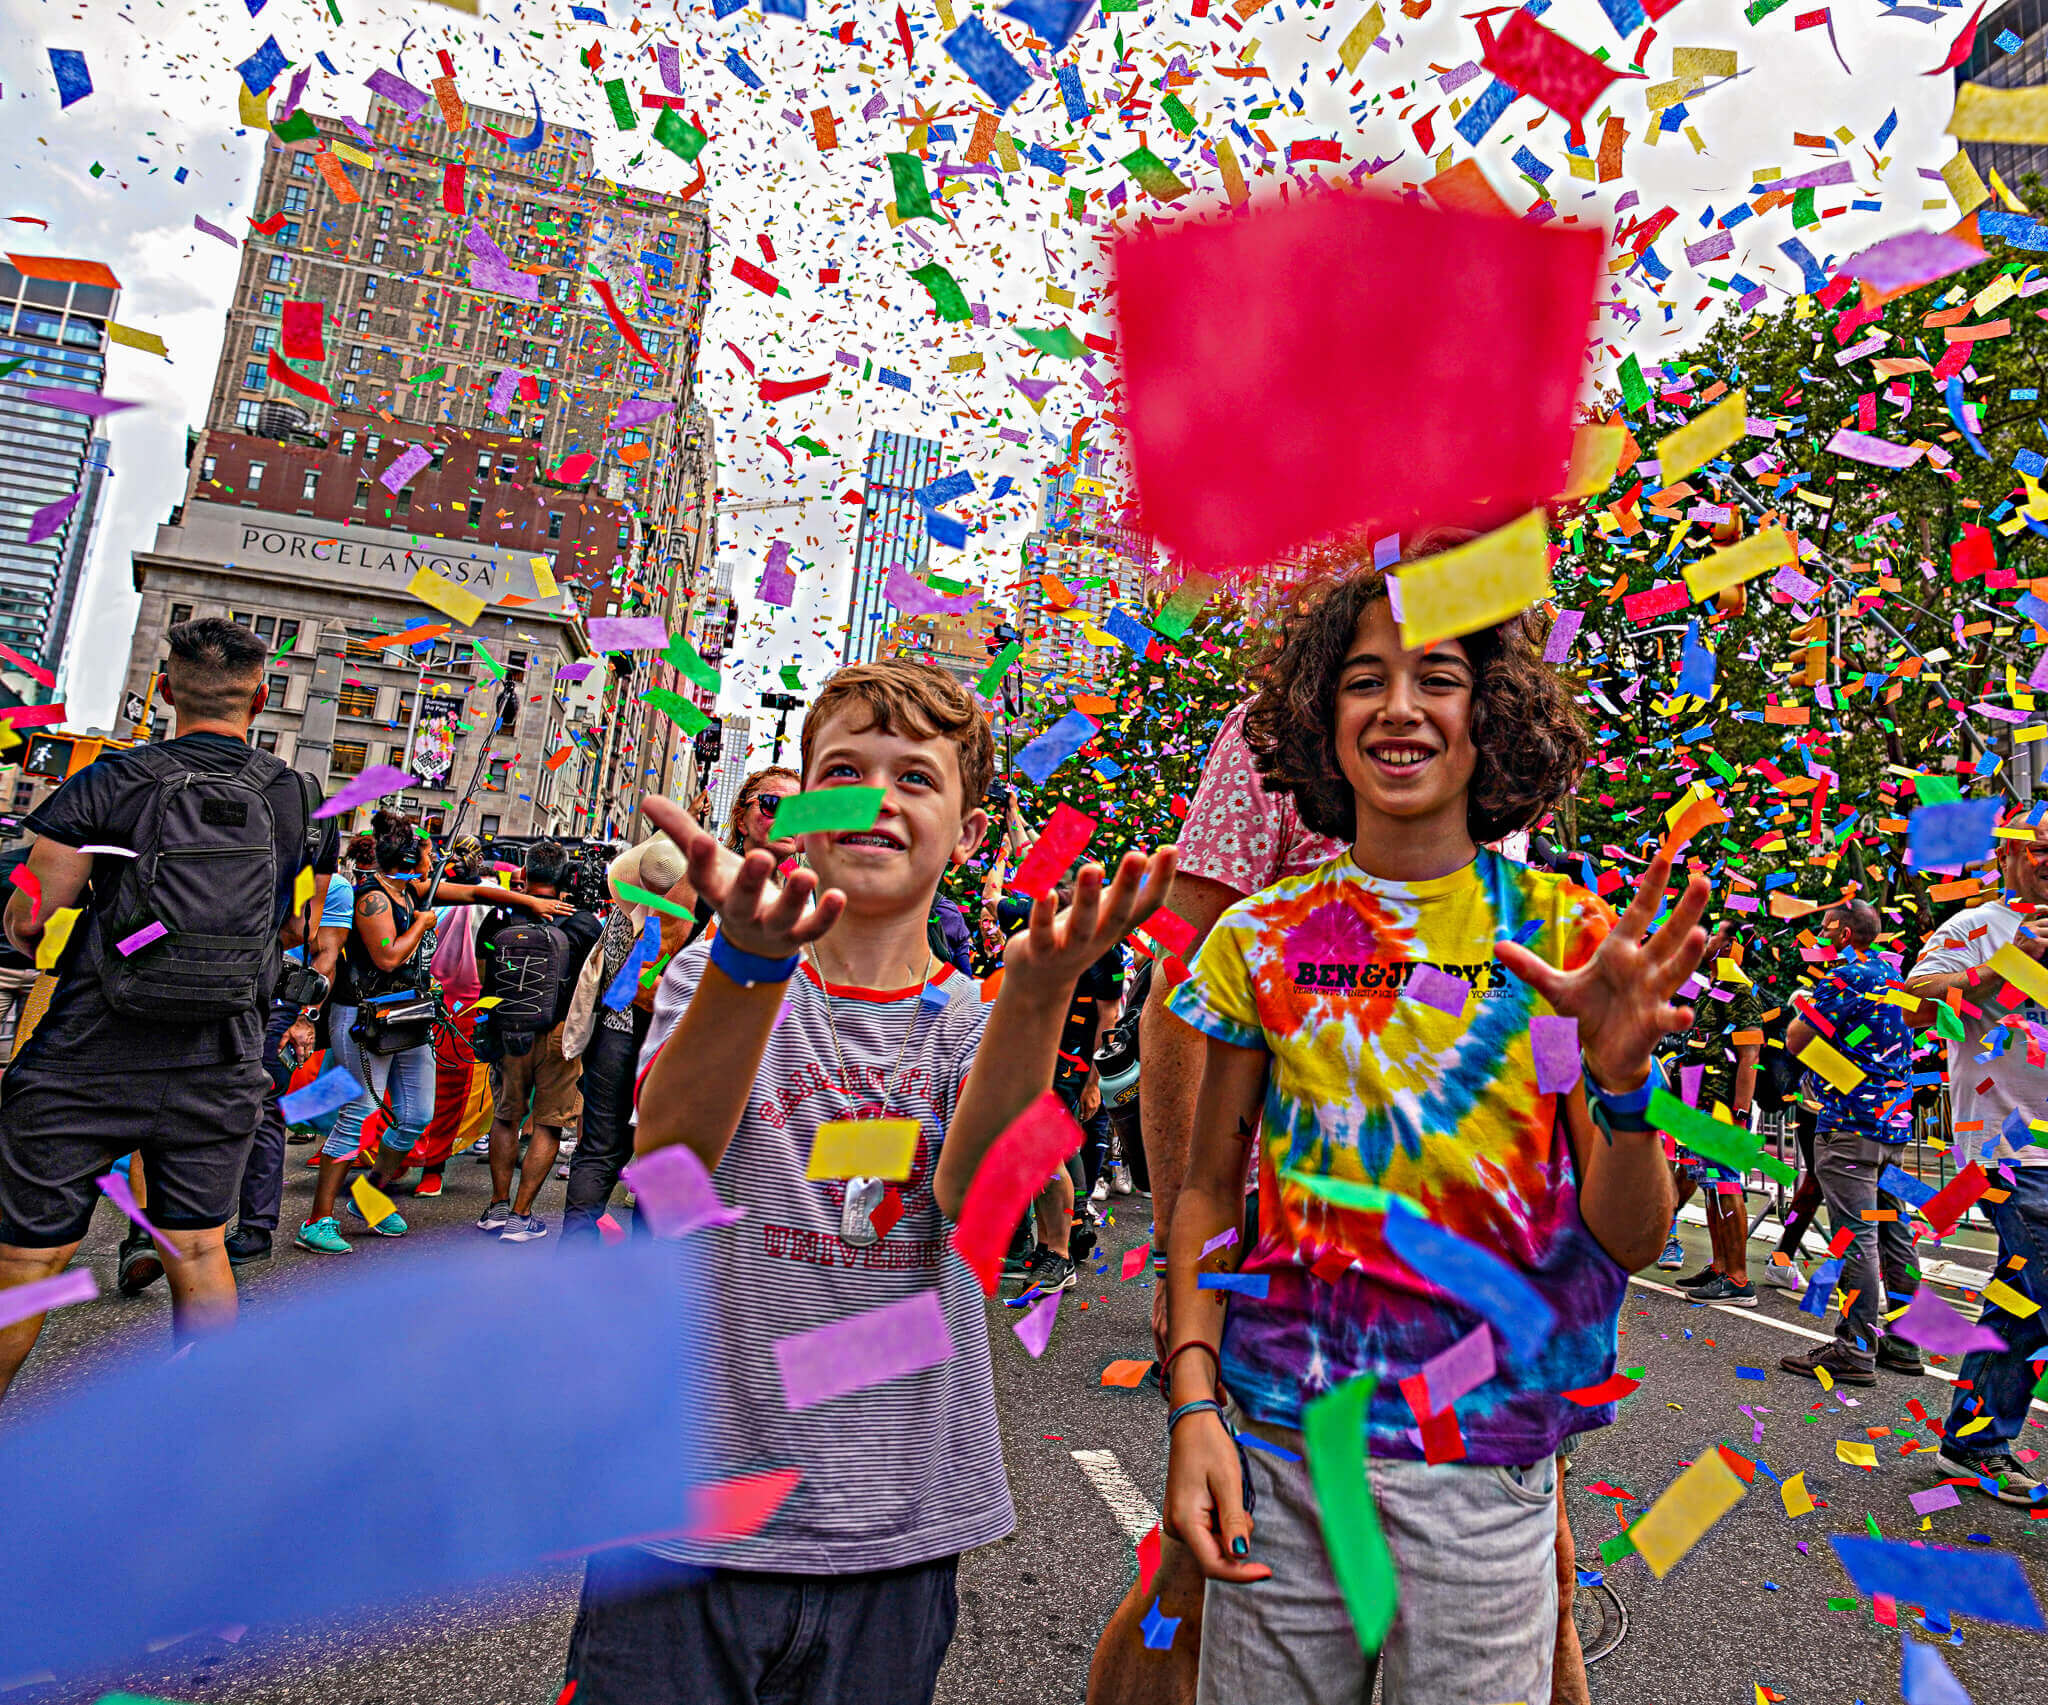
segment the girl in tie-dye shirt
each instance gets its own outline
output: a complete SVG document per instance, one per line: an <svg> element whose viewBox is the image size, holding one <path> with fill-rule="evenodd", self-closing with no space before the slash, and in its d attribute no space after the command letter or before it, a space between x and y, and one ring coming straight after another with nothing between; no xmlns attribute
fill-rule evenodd
<svg viewBox="0 0 2048 1705"><path fill-rule="evenodd" d="M1188 1177L1171 1226L1168 1523L1210 1576L1201 1655L1201 1700L1367 1698L1372 1668L1336 1588L1302 1453L1304 1411L1331 1392L1360 1397L1370 1497L1402 1586L1401 1612L1386 1640L1387 1701L1548 1699L1556 1616L1554 1454L1566 1435L1612 1418L1612 1406L1571 1398L1614 1373L1615 1323L1627 1273L1656 1257L1670 1213L1670 1175L1646 1116L1655 1040L1690 1017L1669 1002L1704 947L1697 878L1647 941L1670 867L1659 859L1620 924L1602 900L1565 878L1511 863L1480 844L1533 824L1571 788L1588 755L1581 721L1522 617L1424 647L1406 644L1381 574L1356 566L1308 594L1291 613L1244 726L1267 786L1292 793L1305 826L1348 844L1345 852L1224 912L1170 1007L1209 1040ZM1239 1262L1226 1237L1238 1215L1245 1142L1257 1144L1260 1217L1256 1240ZM1227 1289L1199 1282L1224 1263L1238 1268ZM1232 1424L1269 1449L1242 1451ZM1590 1116L1582 1069L1607 1129Z"/></svg>

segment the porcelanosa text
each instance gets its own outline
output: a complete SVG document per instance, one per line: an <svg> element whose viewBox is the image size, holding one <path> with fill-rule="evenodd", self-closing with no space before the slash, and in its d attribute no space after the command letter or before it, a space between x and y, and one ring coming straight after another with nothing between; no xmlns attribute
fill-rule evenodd
<svg viewBox="0 0 2048 1705"><path fill-rule="evenodd" d="M494 566L490 561L441 555L421 550L359 545L332 538L319 539L244 526L240 548L260 550L265 555L392 573L409 578L425 567L458 584L475 584L488 588L495 587Z"/></svg>

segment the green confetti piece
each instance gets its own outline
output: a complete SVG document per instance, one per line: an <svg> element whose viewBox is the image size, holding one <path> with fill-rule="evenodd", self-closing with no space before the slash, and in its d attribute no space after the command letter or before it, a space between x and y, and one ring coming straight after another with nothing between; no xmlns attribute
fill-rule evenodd
<svg viewBox="0 0 2048 1705"><path fill-rule="evenodd" d="M1189 189L1163 160L1147 147L1141 146L1125 156L1119 162L1146 191L1162 202L1171 202L1189 195Z"/></svg>
<svg viewBox="0 0 2048 1705"><path fill-rule="evenodd" d="M1831 1611L1852 1611L1858 1608L1859 1601L1853 1597L1845 1598L1829 1598L1826 1602L1826 1608Z"/></svg>
<svg viewBox="0 0 2048 1705"><path fill-rule="evenodd" d="M1745 9L1744 15L1747 21L1753 26L1786 4L1788 0L1753 0Z"/></svg>
<svg viewBox="0 0 2048 1705"><path fill-rule="evenodd" d="M408 384L416 388L423 385L437 381L445 377L447 369L444 363L407 381Z"/></svg>
<svg viewBox="0 0 2048 1705"><path fill-rule="evenodd" d="M977 682L977 690L983 698L994 698L1003 676L1022 653L1022 643L1011 641L999 652Z"/></svg>
<svg viewBox="0 0 2048 1705"><path fill-rule="evenodd" d="M273 124L273 134L282 142L295 142L313 139L317 134L317 128L311 115L303 108L298 108L286 118Z"/></svg>
<svg viewBox="0 0 2048 1705"><path fill-rule="evenodd" d="M1075 359L1085 351L1086 345L1067 327L1048 328L1034 327L1017 327L1017 334L1033 347L1044 353L1062 359Z"/></svg>
<svg viewBox="0 0 2048 1705"><path fill-rule="evenodd" d="M1632 352L1618 369L1622 387L1624 406L1627 412L1633 413L1648 407L1651 400L1650 390L1642 372L1638 357Z"/></svg>
<svg viewBox="0 0 2048 1705"><path fill-rule="evenodd" d="M807 436L800 436L793 440L794 445L815 456L829 455L833 453L828 446Z"/></svg>
<svg viewBox="0 0 2048 1705"><path fill-rule="evenodd" d="M694 162L709 139L675 108L663 108L655 124L653 134L657 142L686 162Z"/></svg>
<svg viewBox="0 0 2048 1705"><path fill-rule="evenodd" d="M687 733L693 735L709 726L710 718L692 702L668 689L655 687L640 695L640 701L658 709Z"/></svg>
<svg viewBox="0 0 2048 1705"><path fill-rule="evenodd" d="M855 832L872 828L879 816L886 791L881 787L851 786L815 790L785 797L775 814L778 839L806 834Z"/></svg>
<svg viewBox="0 0 2048 1705"><path fill-rule="evenodd" d="M912 271L909 276L923 285L930 294L940 320L947 322L963 322L971 319L971 309L961 289L948 270L934 260Z"/></svg>
<svg viewBox="0 0 2048 1705"><path fill-rule="evenodd" d="M1312 1175L1284 1168L1281 1175L1290 1183L1339 1206L1370 1212L1417 1211L1412 1203L1392 1192L1363 1182Z"/></svg>
<svg viewBox="0 0 2048 1705"><path fill-rule="evenodd" d="M623 881L617 881L614 885L619 895L624 899L684 920L694 921L694 914L690 908L669 900L664 896Z"/></svg>
<svg viewBox="0 0 2048 1705"><path fill-rule="evenodd" d="M1155 630L1169 639L1181 639L1216 589L1216 583L1205 575L1191 574L1164 603L1153 624Z"/></svg>
<svg viewBox="0 0 2048 1705"><path fill-rule="evenodd" d="M473 640L469 642L473 653L495 679L503 681L505 677L504 670L482 645Z"/></svg>
<svg viewBox="0 0 2048 1705"><path fill-rule="evenodd" d="M30 358L22 357L0 364L0 378L4 378L27 365Z"/></svg>
<svg viewBox="0 0 2048 1705"><path fill-rule="evenodd" d="M1301 1428L1325 1543L1334 1577L1345 1600L1362 1650L1370 1655L1381 1647L1392 1624L1398 1599L1398 1585L1393 1562L1379 1525L1367 1478L1365 1454L1366 1416L1377 1381L1368 1374L1348 1381L1305 1406Z"/></svg>
<svg viewBox="0 0 2048 1705"><path fill-rule="evenodd" d="M1603 1565L1612 1566L1635 1552L1635 1544L1627 1530L1609 1537L1602 1542L1599 1549Z"/></svg>
<svg viewBox="0 0 2048 1705"><path fill-rule="evenodd" d="M603 85L617 129L621 131L637 130L637 123L624 79L611 79Z"/></svg>
<svg viewBox="0 0 2048 1705"><path fill-rule="evenodd" d="M661 659L677 669L687 679L708 692L716 692L720 685L719 671L702 657L685 635L679 633L671 637L669 644L660 654Z"/></svg>
<svg viewBox="0 0 2048 1705"><path fill-rule="evenodd" d="M944 223L933 209L921 161L915 154L892 152L886 155L893 179L895 208L899 221L923 216Z"/></svg>
<svg viewBox="0 0 2048 1705"><path fill-rule="evenodd" d="M1794 192L1793 223L1796 228L1820 224L1820 215L1815 205L1816 191L1811 187L1803 187Z"/></svg>
<svg viewBox="0 0 2048 1705"><path fill-rule="evenodd" d="M1648 1111L1652 1127L1669 1133L1677 1142L1704 1158L1745 1172L1756 1167L1788 1184L1796 1184L1796 1173L1787 1163L1762 1153L1760 1136L1712 1118L1688 1106L1662 1089L1653 1090Z"/></svg>
<svg viewBox="0 0 2048 1705"><path fill-rule="evenodd" d="M344 21L341 14L336 0L326 0L326 4L333 23L337 26L342 26Z"/></svg>
<svg viewBox="0 0 2048 1705"><path fill-rule="evenodd" d="M780 677L785 688L792 692L802 691L802 681L800 668L792 663L781 666Z"/></svg>
<svg viewBox="0 0 2048 1705"><path fill-rule="evenodd" d="M1161 104L1161 108L1179 133L1190 136L1196 128L1196 118L1176 94L1168 93Z"/></svg>

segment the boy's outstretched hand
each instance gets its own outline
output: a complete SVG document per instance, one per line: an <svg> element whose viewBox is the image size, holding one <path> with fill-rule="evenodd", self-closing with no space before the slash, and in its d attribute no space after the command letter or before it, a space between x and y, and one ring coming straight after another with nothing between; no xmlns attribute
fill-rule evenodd
<svg viewBox="0 0 2048 1705"><path fill-rule="evenodd" d="M1122 856L1114 878L1105 888L1103 867L1090 862L1076 877L1073 904L1060 912L1050 895L1035 900L1027 926L1010 938L1004 953L1005 976L1036 992L1042 990L1066 1002L1081 974L1164 904L1177 864L1177 848L1167 847L1147 855L1133 851Z"/></svg>
<svg viewBox="0 0 2048 1705"><path fill-rule="evenodd" d="M698 824L690 814L674 802L650 794L643 799L643 811L685 854L691 886L718 914L720 932L740 951L765 958L787 959L831 930L845 908L845 895L836 889L818 893L816 873L799 867L783 882L776 879L777 862L772 854L758 849L743 858Z"/></svg>
<svg viewBox="0 0 2048 1705"><path fill-rule="evenodd" d="M1581 1052L1595 1083L1612 1092L1627 1093L1640 1087L1648 1076L1652 1051L1661 1036L1692 1026L1692 1008L1672 1004L1672 998L1700 964L1707 937L1697 926L1709 896L1706 880L1695 873L1662 925L1645 939L1645 933L1660 906L1671 869L1670 857L1660 852L1648 865L1633 899L1587 964L1573 971L1559 971L1520 945L1504 941L1494 944L1498 961L1545 999L1556 1013L1578 1019Z"/></svg>

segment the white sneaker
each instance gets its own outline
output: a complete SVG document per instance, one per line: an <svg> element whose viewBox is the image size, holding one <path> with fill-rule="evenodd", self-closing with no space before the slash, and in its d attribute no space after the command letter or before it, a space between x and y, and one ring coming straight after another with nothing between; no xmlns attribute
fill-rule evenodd
<svg viewBox="0 0 2048 1705"><path fill-rule="evenodd" d="M1752 1275L1755 1282L1776 1289L1803 1296L1807 1288L1807 1280L1796 1265L1779 1265L1774 1262L1754 1271Z"/></svg>
<svg viewBox="0 0 2048 1705"><path fill-rule="evenodd" d="M1128 1196L1134 1194L1134 1187L1129 1165L1122 1163L1118 1163L1109 1169L1112 1192L1120 1196Z"/></svg>
<svg viewBox="0 0 2048 1705"><path fill-rule="evenodd" d="M1109 1176L1105 1173L1098 1177L1089 1194L1089 1199L1094 1202L1106 1201L1109 1193Z"/></svg>

